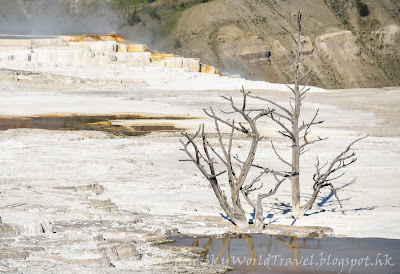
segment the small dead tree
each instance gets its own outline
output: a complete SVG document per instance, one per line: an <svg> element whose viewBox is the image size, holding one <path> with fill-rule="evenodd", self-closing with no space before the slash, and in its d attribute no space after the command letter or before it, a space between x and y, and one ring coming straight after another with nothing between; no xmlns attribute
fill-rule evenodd
<svg viewBox="0 0 400 274"><path fill-rule="evenodd" d="M256 226L263 226L263 210L262 203L264 199L274 194L286 179L291 181L292 197L292 215L297 218L304 215L313 205L321 189L327 187L331 188L341 207L341 205L332 182L345 174L338 172L356 161L355 154L351 149L353 145L368 136L362 137L352 142L330 162L321 165L318 159L315 165L316 171L313 177L313 193L304 206L300 205L300 159L302 154L308 151L308 146L327 139L319 137L312 140L308 138L312 126L325 122L317 119L319 110L317 110L311 121L300 123L300 118L302 102L309 89L307 85L310 79L308 76L313 69L315 64L304 74L300 74L300 59L305 41L302 32L303 17L300 10L298 14L298 34L294 35L281 25L295 43L294 52L295 56L292 58L284 52L281 52L294 67L294 87L287 85L293 94L288 108L267 98L254 96L242 89L243 100L241 106L237 106L231 97L221 96L230 103L232 111L226 114L238 114L243 122L235 122L235 120L227 120L217 116L211 107L209 111L205 110L206 115L214 120L218 141L218 149L211 145L205 132L203 124L194 135L182 133L186 140L180 140L183 146L183 150L189 157L188 161L194 162L204 176L208 179L215 194L222 208L230 219L239 227L244 227L249 225L241 203L240 194L254 210ZM291 159L285 159L278 153L272 141L270 146L278 159L286 166L288 170L279 171L254 163L257 148L259 143L263 138L257 128L257 121L261 118L266 118L275 123L282 129L278 132L284 137L289 139L292 155ZM234 132L239 132L248 136L251 140L251 144L247 151L247 156L244 161L232 153L232 147ZM247 98L259 99L267 104L266 109L255 109L247 108ZM227 175L230 191L230 202L221 188L218 179L223 174ZM269 174L274 180L274 185L265 193L264 183L260 180ZM227 143L223 141L220 124L231 128ZM261 172L254 177L249 175L251 169L257 169ZM217 171L216 167L217 163L222 163L223 171ZM300 84L307 78L302 88Z"/></svg>
<svg viewBox="0 0 400 274"><path fill-rule="evenodd" d="M183 146L183 150L189 158L187 161L194 162L204 176L208 179L215 194L222 208L233 223L240 227L247 227L249 224L241 203L240 194L244 197L248 204L253 207L255 215L255 226L262 226L263 222L263 215L262 200L274 194L282 183L290 176L290 173L282 172L254 164L258 143L263 139L257 128L257 120L270 113L274 110L252 110L246 108L246 101L249 93L242 89L243 100L241 108L237 106L231 97L222 96L223 99L229 101L234 113L239 114L246 123L247 127L241 122L237 123L233 120L225 120L217 116L211 107L209 111L204 110L206 114L214 120L218 141L218 149L211 145L204 130L204 124L200 126L199 130L193 135L186 133L181 133L187 141L180 140ZM238 156L232 154L233 137L235 131L247 135L251 140L251 144L247 151L247 155L244 161L240 160ZM258 191L262 188L263 184L256 186L260 181L262 176L270 174L275 178L275 186L268 192L258 194L255 202L249 196L250 193ZM229 184L231 204L228 200L218 181L218 177L226 173ZM227 143L224 143L222 134L220 128L220 123L231 128ZM260 169L259 174L248 181L250 169ZM224 169L221 171L216 171L216 165L218 161L223 165ZM251 112L257 112L256 115L250 116ZM200 145L196 142L200 138Z"/></svg>

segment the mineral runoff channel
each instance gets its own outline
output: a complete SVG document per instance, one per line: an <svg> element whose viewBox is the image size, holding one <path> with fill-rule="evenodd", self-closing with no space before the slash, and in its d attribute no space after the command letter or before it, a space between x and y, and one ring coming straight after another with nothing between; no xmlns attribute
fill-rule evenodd
<svg viewBox="0 0 400 274"><path fill-rule="evenodd" d="M169 116L156 116L134 115L127 114L115 115L83 115L75 114L73 115L52 115L17 117L0 117L0 130L16 129L20 128L73 131L83 130L94 131L101 131L116 136L139 136L148 134L152 132L169 132L184 130L176 126L173 121L179 120L196 119L191 117Z"/></svg>

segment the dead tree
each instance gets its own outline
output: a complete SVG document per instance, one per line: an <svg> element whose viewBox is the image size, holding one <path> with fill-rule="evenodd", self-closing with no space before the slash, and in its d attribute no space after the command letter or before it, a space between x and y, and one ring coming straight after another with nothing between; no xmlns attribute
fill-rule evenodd
<svg viewBox="0 0 400 274"><path fill-rule="evenodd" d="M301 9L297 18L298 34L294 35L281 25L282 29L286 31L294 42L294 58L292 58L283 51L279 52L290 62L294 69L294 83L293 87L286 85L293 93L290 103L290 109L276 103L268 99L250 95L250 97L262 100L276 107L278 111L271 112L267 117L280 126L282 130L279 133L290 140L291 144L292 156L291 160L286 160L280 157L272 143L272 147L279 160L280 160L291 169L292 205L292 215L295 217L303 216L312 206L321 188L330 187L334 193L339 203L335 189L331 182L345 174L343 173L337 176L338 171L351 164L356 162L355 153L350 151L354 144L367 136L362 137L354 141L329 164L327 163L321 166L317 158L316 171L313 177L314 182L312 195L308 202L302 207L300 203L300 159L302 154L308 151L308 147L313 144L328 139L319 137L310 141L308 137L312 126L325 122L317 119L319 110L317 110L311 121L307 123L304 122L300 123L301 108L306 94L309 90L307 86L310 80L309 76L316 64L316 63L304 74L300 74L300 60L303 50L305 40L302 36L302 31L303 19ZM301 87L300 85L305 79L305 84Z"/></svg>
<svg viewBox="0 0 400 274"><path fill-rule="evenodd" d="M341 206L332 182L343 175L338 172L356 161L355 154L351 149L354 144L367 136L359 138L351 143L329 163L321 165L318 159L315 165L316 171L313 177L313 192L308 202L303 207L300 203L300 159L302 154L308 151L308 146L327 139L319 137L315 139L309 139L311 127L325 122L317 119L319 110L318 109L310 122L300 122L301 109L305 95L308 91L309 75L315 64L304 74L300 74L300 60L305 40L302 36L302 11L298 12L298 34L294 35L281 25L295 43L293 59L283 51L282 53L294 67L294 87L287 85L293 94L288 108L267 98L254 96L242 89L243 100L241 106L237 106L231 97L221 96L230 103L232 111L226 114L239 114L242 121L237 123L233 120L226 120L216 115L212 108L203 111L214 120L218 141L219 150L211 145L202 124L194 136L184 132L185 141L180 140L183 146L183 150L189 158L187 161L192 161L209 181L222 208L230 219L239 227L248 226L246 215L241 203L240 194L250 206L254 209L256 226L262 226L263 220L262 200L274 194L284 181L290 179L292 192L292 215L297 218L304 215L313 205L321 189L327 187L331 188ZM287 170L279 171L254 163L257 148L259 143L263 138L257 128L257 121L261 118L266 118L275 123L282 129L278 132L284 137L289 139L292 155L291 159L285 159L278 153L272 141L270 146L278 159L286 166ZM232 153L232 147L234 132L239 132L248 136L252 140L247 152L247 157L243 160ZM263 109L251 109L246 106L248 97L266 102L267 107ZM230 190L230 202L221 188L218 180L223 175L227 176ZM220 124L231 128L227 143L223 141ZM261 172L255 177L249 176L250 169L257 169ZM216 163L222 163L222 171L216 171ZM265 174L274 179L273 185L267 180ZM300 84L307 78L302 88ZM263 187L265 183L269 183L268 187Z"/></svg>
<svg viewBox="0 0 400 274"><path fill-rule="evenodd" d="M186 140L180 140L183 146L183 150L189 158L187 161L191 161L195 163L204 176L208 179L215 194L222 208L233 223L240 227L247 227L249 224L240 198L240 194L244 197L248 204L253 207L255 216L255 226L262 226L263 222L263 215L262 200L274 194L282 183L290 176L290 174L278 171L258 165L254 163L257 147L262 138L257 128L257 122L260 118L269 114L272 110L251 110L247 109L246 104L247 97L249 93L242 89L243 101L240 107L236 105L231 97L221 97L229 102L233 110L230 114L239 114L244 122L235 122L235 120L225 120L217 116L211 107L209 111L204 110L206 114L214 120L218 141L218 149L211 145L204 130L204 124L200 126L199 130L193 135L186 133L182 133ZM235 131L250 137L251 144L247 151L247 155L245 160L241 160L238 155L234 155L232 151L233 140ZM275 182L274 186L264 193L260 191L263 185L261 178L269 173L274 178ZM219 179L223 175L227 176L230 192L230 202L220 186ZM230 127L230 134L224 144L223 135L220 128L221 124ZM249 179L249 175L250 169L258 169L259 173L254 177ZM255 201L248 196L253 192L259 192ZM217 171L216 169L217 162L223 165L223 171ZM256 112L253 116L250 114Z"/></svg>

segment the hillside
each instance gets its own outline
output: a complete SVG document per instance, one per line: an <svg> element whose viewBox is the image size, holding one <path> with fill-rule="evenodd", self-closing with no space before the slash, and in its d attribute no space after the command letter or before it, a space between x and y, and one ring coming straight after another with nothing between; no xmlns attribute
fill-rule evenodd
<svg viewBox="0 0 400 274"><path fill-rule="evenodd" d="M292 31L295 27L295 18L298 8L303 9L306 16L305 33L309 38L303 61L305 69L318 62L313 78L313 84L327 88L370 87L400 85L400 2L387 0L373 1L365 1L369 8L370 14L364 17L360 15L355 1L306 1L308 0L296 1L216 0L187 7L189 3L206 1L167 1L157 0L150 4L137 6L133 11L141 19L132 27L126 26L123 30L126 34L138 37L154 47L161 46L164 50L190 57L198 57L205 62L217 66L223 71L238 73L249 78L266 80L272 82L290 82L289 64L278 52L279 47L287 52L292 47L290 37L279 27L278 22ZM271 51L271 63L266 59L268 51ZM122 9L126 12L132 9L126 6ZM154 10L158 16L154 15Z"/></svg>
<svg viewBox="0 0 400 274"><path fill-rule="evenodd" d="M19 8L23 8L27 22L40 21L41 13L52 11L52 16L59 20L61 11L73 20L58 22L59 31L76 31L73 22L86 22L87 29L78 29L79 31L106 32L113 30L120 32L128 38L147 44L149 48L161 50L188 57L196 57L208 64L216 66L224 72L238 73L247 78L265 80L271 82L290 82L290 65L278 52L278 48L288 52L292 46L290 38L279 26L277 22L294 31L297 11L300 7L304 12L306 18L304 35L308 37L302 64L305 70L318 61L311 84L327 88L376 87L400 85L400 2L396 0L357 1L333 0L303 0L299 1L253 0L177 0L104 0L100 1L86 0L58 0L61 4L53 9L42 9L38 3L48 7L52 1L42 0L33 2L20 0ZM52 32L56 31L55 24L36 24L40 26L53 25ZM10 1L0 1L4 13L4 6ZM368 5L367 14L359 8ZM266 58L271 51L271 59Z"/></svg>

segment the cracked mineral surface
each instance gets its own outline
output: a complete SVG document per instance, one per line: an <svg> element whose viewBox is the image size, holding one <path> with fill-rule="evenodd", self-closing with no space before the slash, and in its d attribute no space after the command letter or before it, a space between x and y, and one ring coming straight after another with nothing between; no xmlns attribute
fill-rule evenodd
<svg viewBox="0 0 400 274"><path fill-rule="evenodd" d="M121 135L114 132L83 128L78 130L34 128L6 127L0 131L0 271L8 273L105 273L109 272L128 273L146 272L161 273L191 272L195 273L224 272L226 267L194 263L203 250L195 247L167 247L159 244L168 241L167 236L188 235L218 235L236 231L234 227L222 217L218 202L207 182L191 163L178 161L185 158L179 142L180 132L174 129L184 129L194 133L200 123L204 123L207 131L214 131L213 122L202 112L202 108L229 109L218 95L228 95L239 101L242 84L255 94L269 97L283 104L287 103L290 93L285 86L188 71L183 68L172 68L156 66L120 68L116 66L75 67L68 64L61 66L25 66L21 62L0 62L0 121L25 117L112 116L107 124L135 130L163 127L160 131L149 130L137 136ZM400 156L400 88L336 90L311 89L304 106L304 115L307 120L319 108L324 124L315 128L314 136L329 136L329 140L318 145L304 157L304 174L312 178L316 150L322 159L328 159L354 139L369 132L370 137L356 145L359 161L347 170L346 176L337 186L344 209L340 208L329 190L323 192L310 214L298 220L294 226L326 226L331 228L330 235L341 237L373 237L400 238L398 227L400 221L398 180ZM284 211L290 201L290 187L288 183L265 204L267 233L281 234L280 225L290 225L293 221ZM270 161L273 169L275 164L269 142L273 137L283 156L290 155L284 140L276 134L277 128L266 121L260 121L259 126L265 138L257 155L259 161ZM250 141L242 136L237 139L234 149L243 153ZM311 192L312 180L302 183L303 202ZM135 115L153 117L153 119L135 119ZM131 115L133 119L121 119L119 115ZM166 117L184 117L187 119L167 119ZM250 101L256 108L261 102Z"/></svg>

